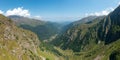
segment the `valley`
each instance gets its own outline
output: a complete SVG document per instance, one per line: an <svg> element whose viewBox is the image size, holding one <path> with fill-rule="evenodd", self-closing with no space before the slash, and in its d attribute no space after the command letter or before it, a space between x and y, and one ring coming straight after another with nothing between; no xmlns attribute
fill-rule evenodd
<svg viewBox="0 0 120 60"><path fill-rule="evenodd" d="M76 21L61 22L57 22L47 21L41 19L37 19L30 16L28 17L20 15L15 14L11 15L8 15L8 16L2 13L0 13L0 60L120 60L120 5L112 11L106 15L102 15L98 16L96 15L92 15L86 16ZM26 10L24 10L24 12L29 12ZM18 10L22 11L21 10L20 7ZM62 17L56 17L60 19ZM16 8L15 11L17 10Z"/></svg>

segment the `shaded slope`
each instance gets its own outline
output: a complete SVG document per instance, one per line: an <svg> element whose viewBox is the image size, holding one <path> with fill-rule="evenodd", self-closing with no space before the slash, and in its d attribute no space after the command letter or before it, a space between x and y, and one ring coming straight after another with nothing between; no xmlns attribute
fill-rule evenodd
<svg viewBox="0 0 120 60"><path fill-rule="evenodd" d="M100 35L99 35L102 40L105 40L105 43L108 44L117 40L120 38L120 6L118 6L115 10L106 17L103 22L101 22L102 25L100 29L98 30L101 31Z"/></svg>

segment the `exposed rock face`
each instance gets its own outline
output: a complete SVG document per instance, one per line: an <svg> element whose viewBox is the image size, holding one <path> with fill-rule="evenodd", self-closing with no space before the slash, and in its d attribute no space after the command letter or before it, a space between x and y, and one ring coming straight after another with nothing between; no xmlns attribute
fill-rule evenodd
<svg viewBox="0 0 120 60"><path fill-rule="evenodd" d="M115 10L108 15L102 22L101 20L101 26L99 30L101 32L99 36L102 40L105 40L105 43L108 44L117 40L120 38L120 6L118 6Z"/></svg>

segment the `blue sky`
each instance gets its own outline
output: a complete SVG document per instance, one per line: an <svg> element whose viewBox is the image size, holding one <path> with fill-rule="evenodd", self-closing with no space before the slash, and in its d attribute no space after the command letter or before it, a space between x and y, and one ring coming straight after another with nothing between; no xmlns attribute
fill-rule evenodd
<svg viewBox="0 0 120 60"><path fill-rule="evenodd" d="M42 20L55 21L72 21L77 20L86 16L86 14L89 15L97 15L95 14L101 15L103 12L103 16L105 11L106 14L106 10L110 12L110 11L118 6L119 0L0 0L0 11L4 12L5 15L8 10L11 11L15 9L16 7L16 10L19 8L23 10L23 11L27 10L27 13L31 16L38 17L39 19L39 16ZM9 12L8 14L10 14Z"/></svg>

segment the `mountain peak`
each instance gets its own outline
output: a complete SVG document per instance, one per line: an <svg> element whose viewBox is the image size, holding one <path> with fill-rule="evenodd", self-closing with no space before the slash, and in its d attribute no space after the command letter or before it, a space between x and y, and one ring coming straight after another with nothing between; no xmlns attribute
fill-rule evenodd
<svg viewBox="0 0 120 60"><path fill-rule="evenodd" d="M102 22L103 26L103 30L104 30L102 34L103 37L101 37L103 41L104 39L105 41L105 43L108 44L117 40L120 38L120 28L119 30L120 26L120 4L118 7L105 18L103 24ZM102 30L101 27L100 29Z"/></svg>
<svg viewBox="0 0 120 60"><path fill-rule="evenodd" d="M113 15L117 16L115 15L120 15L120 4L114 11L109 14L110 15L114 16Z"/></svg>
<svg viewBox="0 0 120 60"><path fill-rule="evenodd" d="M113 24L120 25L119 22L120 24L120 4L115 10L108 15L109 19L108 20L110 19L111 20L111 24Z"/></svg>

